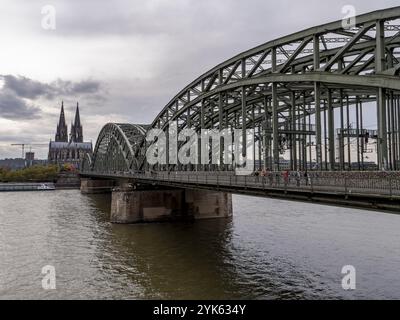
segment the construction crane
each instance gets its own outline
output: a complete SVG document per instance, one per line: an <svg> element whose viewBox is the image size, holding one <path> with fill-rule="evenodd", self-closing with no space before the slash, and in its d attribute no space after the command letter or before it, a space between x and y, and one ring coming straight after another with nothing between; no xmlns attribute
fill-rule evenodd
<svg viewBox="0 0 400 320"><path fill-rule="evenodd" d="M49 144L39 144L23 143L17 143L15 144L11 144L11 146L21 146L22 150L22 159L26 158L25 157L25 147L29 147L30 149L30 153L32 149L32 146L46 146Z"/></svg>

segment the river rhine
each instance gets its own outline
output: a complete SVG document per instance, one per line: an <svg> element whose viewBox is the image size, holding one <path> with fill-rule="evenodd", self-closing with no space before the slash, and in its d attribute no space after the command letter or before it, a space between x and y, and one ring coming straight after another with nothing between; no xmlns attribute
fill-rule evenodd
<svg viewBox="0 0 400 320"><path fill-rule="evenodd" d="M234 196L234 219L173 223L129 225L114 225L109 222L109 195L86 196L77 190L49 192L0 193L0 299L295 299L375 299L400 298L400 215L354 209L240 196ZM342 277L341 270L344 265L353 265L356 269L356 291L344 291L341 285ZM55 266L56 273L56 290L43 290L41 268L47 265Z"/></svg>

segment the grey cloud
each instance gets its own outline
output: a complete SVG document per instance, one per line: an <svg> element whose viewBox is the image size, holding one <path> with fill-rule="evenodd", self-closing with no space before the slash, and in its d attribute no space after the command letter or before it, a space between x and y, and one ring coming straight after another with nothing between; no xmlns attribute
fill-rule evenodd
<svg viewBox="0 0 400 320"><path fill-rule="evenodd" d="M22 76L16 77L12 75L4 75L3 77L5 89L9 89L15 92L19 97L24 98L33 99L45 94L49 91L49 86L38 81L33 80Z"/></svg>
<svg viewBox="0 0 400 320"><path fill-rule="evenodd" d="M326 7L318 0L309 0L296 3L291 0L283 0L279 1L265 0L238 1L234 0L208 0L196 1L180 0L168 1L116 0L112 1L102 0L88 0L83 2L78 0L67 0L55 5L57 12L57 33L65 36L88 35L105 35L110 34L122 36L131 35L148 36L162 34L168 34L172 36L183 35L203 39L212 32L235 33L238 38L253 37L258 34L275 34L282 30L284 35L288 30L288 26L305 22L305 28L311 17L319 23L324 23L341 18L341 6L348 4L346 0L336 0ZM366 12L376 9L398 5L398 0L383 0L376 2L362 0L353 0L351 4L355 5L359 13Z"/></svg>
<svg viewBox="0 0 400 320"><path fill-rule="evenodd" d="M51 89L47 92L46 97L50 99L60 95L69 96L71 97L76 96L90 94L101 94L100 90L101 86L100 82L92 80L86 80L78 82L67 81L59 79L49 85Z"/></svg>
<svg viewBox="0 0 400 320"><path fill-rule="evenodd" d="M16 96L11 92L7 90L2 90L0 93L0 117L8 119L13 119L17 120L26 119L35 119L40 117L41 112L39 108L34 106L28 105L25 100L20 98Z"/></svg>
<svg viewBox="0 0 400 320"><path fill-rule="evenodd" d="M100 83L95 81L82 81L72 85L72 92L79 93L94 93L98 92L100 87Z"/></svg>
<svg viewBox="0 0 400 320"><path fill-rule="evenodd" d="M329 6L318 0L305 0L301 1L285 0L276 1L270 0L251 0L247 1L229 0L176 0L172 1L164 0L112 0L59 0L53 2L56 10L57 26L56 32L46 34L50 36L97 36L108 35L129 36L133 35L148 36L161 34L176 35L185 35L202 39L211 33L220 32L243 39L257 37L262 34L281 33L286 34L290 29L290 24L300 28L304 20L308 27L321 23L342 18L341 7L350 1L344 0L330 1ZM36 1L8 0L16 9L12 10L6 6L1 7L7 16L22 12L24 18L23 22L32 30L43 32L38 21L41 4ZM354 5L359 13L365 12L398 5L398 0L352 0L350 4ZM13 3L21 3L21 9ZM307 24L312 21L312 25Z"/></svg>
<svg viewBox="0 0 400 320"><path fill-rule="evenodd" d="M4 81L4 89L13 91L19 98L35 99L40 97L44 97L48 99L52 99L57 96L64 95L71 96L85 94L94 94L99 93L101 85L100 82L92 80L86 80L78 82L67 81L59 79L49 84L40 82L23 76L3 75L2 77Z"/></svg>

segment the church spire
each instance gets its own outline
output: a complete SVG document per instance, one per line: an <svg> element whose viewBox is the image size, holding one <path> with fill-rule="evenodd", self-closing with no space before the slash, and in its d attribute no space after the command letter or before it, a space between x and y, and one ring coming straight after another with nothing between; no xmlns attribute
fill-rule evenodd
<svg viewBox="0 0 400 320"><path fill-rule="evenodd" d="M77 142L79 143L83 142L83 130L80 119L79 104L77 101L77 105L76 110L74 123L71 129L71 133L72 139L73 142Z"/></svg>
<svg viewBox="0 0 400 320"><path fill-rule="evenodd" d="M64 108L63 101L62 102L60 116L59 120L59 124L60 128L61 126L65 126L66 125L65 118Z"/></svg>
<svg viewBox="0 0 400 320"><path fill-rule="evenodd" d="M79 103L77 102L76 112L75 116L75 120L74 125L77 127L81 126L80 117L79 107Z"/></svg>
<svg viewBox="0 0 400 320"><path fill-rule="evenodd" d="M56 142L68 142L68 131L65 119L64 106L62 100L61 110L59 120L59 122L57 126L57 130L55 138Z"/></svg>

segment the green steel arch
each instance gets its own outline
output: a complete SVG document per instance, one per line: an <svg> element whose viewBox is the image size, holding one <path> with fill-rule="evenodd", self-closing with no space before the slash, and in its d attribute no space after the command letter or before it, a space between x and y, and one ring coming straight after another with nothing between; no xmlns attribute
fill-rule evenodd
<svg viewBox="0 0 400 320"><path fill-rule="evenodd" d="M351 156L344 144L356 135L358 140L371 132L363 128L362 115L372 104L376 106L377 132L372 138L376 139L377 164L380 169L400 170L400 6L356 16L355 25L350 28L344 28L342 20L311 28L271 41L242 53L214 67L183 88L161 111L150 125L108 124L101 130L93 157L85 166L95 171L108 170L115 171L146 170L145 155L147 146L144 138L148 129L160 129L167 131L172 121L177 122L179 131L190 127L198 131L202 129L222 129L226 128L255 129L256 135L258 159L266 166L279 170L280 153L290 152L290 167L295 170L307 168L307 162L315 161L319 169L345 169L346 165L351 166ZM356 133L351 130L349 113L357 113ZM170 165L156 168L162 170L171 169ZM174 165L174 170L188 169ZM307 153L314 147L313 155Z"/></svg>
<svg viewBox="0 0 400 320"><path fill-rule="evenodd" d="M125 124L119 124L109 123L104 126L99 135L95 148L92 159L86 159L84 163L84 167L96 171L123 171L127 172L132 171L138 171L144 162L145 156L144 150L142 146L148 126L143 125Z"/></svg>

